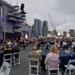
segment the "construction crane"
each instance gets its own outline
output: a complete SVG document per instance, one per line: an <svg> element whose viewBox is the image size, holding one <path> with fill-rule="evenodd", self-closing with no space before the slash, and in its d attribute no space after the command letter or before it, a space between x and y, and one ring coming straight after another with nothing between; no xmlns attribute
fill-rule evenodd
<svg viewBox="0 0 75 75"><path fill-rule="evenodd" d="M48 14L50 20L53 30L53 31L56 30L56 25L54 28L54 26L51 19L50 15ZM53 35L54 35L54 31L52 34Z"/></svg>
<svg viewBox="0 0 75 75"><path fill-rule="evenodd" d="M68 26L66 20L65 21L67 29L67 33L69 31Z"/></svg>
<svg viewBox="0 0 75 75"><path fill-rule="evenodd" d="M50 15L48 14L50 20L53 30L55 29L52 22Z"/></svg>
<svg viewBox="0 0 75 75"><path fill-rule="evenodd" d="M66 20L65 21L67 29L67 37L69 37L70 36L69 31L69 30Z"/></svg>

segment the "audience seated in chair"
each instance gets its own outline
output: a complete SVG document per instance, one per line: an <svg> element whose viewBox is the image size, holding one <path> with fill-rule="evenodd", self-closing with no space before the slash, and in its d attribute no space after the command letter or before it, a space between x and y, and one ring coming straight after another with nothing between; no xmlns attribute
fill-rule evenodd
<svg viewBox="0 0 75 75"><path fill-rule="evenodd" d="M52 45L54 46L51 46L50 51L50 53L48 53L44 62L45 64L45 69L47 70L49 65L51 67L56 67L58 65L56 64L50 63L52 64L48 65L48 60L58 60L59 58L58 50L57 49L56 45Z"/></svg>
<svg viewBox="0 0 75 75"><path fill-rule="evenodd" d="M28 57L31 58L39 58L39 59L41 63L42 59L41 54L36 52L37 49L36 46L33 46L32 51L28 52ZM33 62L32 60L32 64L35 65L37 64L37 62Z"/></svg>
<svg viewBox="0 0 75 75"><path fill-rule="evenodd" d="M11 50L14 52L20 52L20 50L17 43L15 43L14 46L15 47Z"/></svg>
<svg viewBox="0 0 75 75"><path fill-rule="evenodd" d="M11 49L7 43L5 49L6 50L11 50Z"/></svg>
<svg viewBox="0 0 75 75"><path fill-rule="evenodd" d="M15 42L14 47L12 50L13 58L13 62L14 66L20 64L20 50L17 43L16 44Z"/></svg>

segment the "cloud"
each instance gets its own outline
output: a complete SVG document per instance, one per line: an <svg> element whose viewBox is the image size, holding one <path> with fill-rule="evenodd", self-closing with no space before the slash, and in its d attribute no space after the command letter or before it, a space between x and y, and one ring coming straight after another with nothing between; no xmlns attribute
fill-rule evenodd
<svg viewBox="0 0 75 75"><path fill-rule="evenodd" d="M29 25L33 25L34 23L34 18L37 18L43 21L43 20L47 20L48 22L48 26L50 31L51 30L53 29L51 23L50 19L49 18L48 14L50 14L51 19L54 26L55 28L56 26L56 29L60 32L65 31L63 30L67 30L65 26L65 19L67 21L69 29L70 28L74 28L75 26L75 0L18 0L18 4L20 7L21 3L24 3L25 5L25 10L27 13L26 18ZM17 0L12 0L12 5L16 5L17 4ZM10 4L10 0L5 0L8 1Z"/></svg>
<svg viewBox="0 0 75 75"><path fill-rule="evenodd" d="M63 31L65 31L69 32L70 29L74 29L75 30L74 26L75 28L75 23L68 22L66 26L66 23L63 24L57 27L56 30L61 33L63 33Z"/></svg>
<svg viewBox="0 0 75 75"><path fill-rule="evenodd" d="M66 14L70 15L73 14L71 15L75 14L75 0L58 0L58 7L59 5L58 10L62 11Z"/></svg>

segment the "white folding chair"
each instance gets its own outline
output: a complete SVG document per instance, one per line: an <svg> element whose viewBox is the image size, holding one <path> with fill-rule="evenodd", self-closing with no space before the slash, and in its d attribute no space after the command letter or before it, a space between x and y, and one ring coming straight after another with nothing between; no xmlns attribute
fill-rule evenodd
<svg viewBox="0 0 75 75"><path fill-rule="evenodd" d="M43 45L40 45L40 50L41 50L45 47Z"/></svg>
<svg viewBox="0 0 75 75"><path fill-rule="evenodd" d="M9 75L11 69L11 65L9 63L5 62L4 62L0 70L2 73L2 75Z"/></svg>
<svg viewBox="0 0 75 75"><path fill-rule="evenodd" d="M71 71L75 71L75 66L71 64L74 63L75 63L75 59L72 60L69 60L68 64L66 65L64 65L66 69L64 75L66 75L68 70L69 70L69 75L73 74L72 73Z"/></svg>
<svg viewBox="0 0 75 75"><path fill-rule="evenodd" d="M29 62L29 75L39 75L39 74L41 71L40 63L38 58L28 58ZM32 71L33 71L32 68L36 68L36 70L37 74L33 74ZM33 62L37 62L37 64L36 65L31 63L31 60Z"/></svg>
<svg viewBox="0 0 75 75"><path fill-rule="evenodd" d="M20 64L20 52L13 52L13 62L14 66ZM17 59L16 57L17 55Z"/></svg>
<svg viewBox="0 0 75 75"><path fill-rule="evenodd" d="M12 68L12 53L7 52L9 53L4 53L4 62L6 62L10 63L10 64Z"/></svg>
<svg viewBox="0 0 75 75"><path fill-rule="evenodd" d="M30 45L30 50L32 50L33 46L33 44Z"/></svg>
<svg viewBox="0 0 75 75"><path fill-rule="evenodd" d="M26 45L25 50L29 50L29 45Z"/></svg>
<svg viewBox="0 0 75 75"><path fill-rule="evenodd" d="M25 44L20 44L19 47L20 49L24 49L23 46Z"/></svg>
<svg viewBox="0 0 75 75"><path fill-rule="evenodd" d="M60 60L49 60L48 63L49 64L47 71L48 71L48 75L51 75L51 71L57 71L57 74L60 75L59 71L60 69L59 70ZM52 64L54 65L55 64L55 66L51 67L53 66L49 66ZM47 74L47 73L46 72L46 74Z"/></svg>

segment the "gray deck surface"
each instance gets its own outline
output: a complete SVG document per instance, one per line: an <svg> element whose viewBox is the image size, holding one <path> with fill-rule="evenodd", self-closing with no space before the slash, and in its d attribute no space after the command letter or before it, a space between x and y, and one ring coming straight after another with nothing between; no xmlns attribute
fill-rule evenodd
<svg viewBox="0 0 75 75"><path fill-rule="evenodd" d="M28 68L28 61L27 57L28 51L26 50L21 50L20 57L21 57L21 61L20 65L14 66L13 65L10 73L10 75L29 75ZM46 72L42 70L40 75L46 75Z"/></svg>

